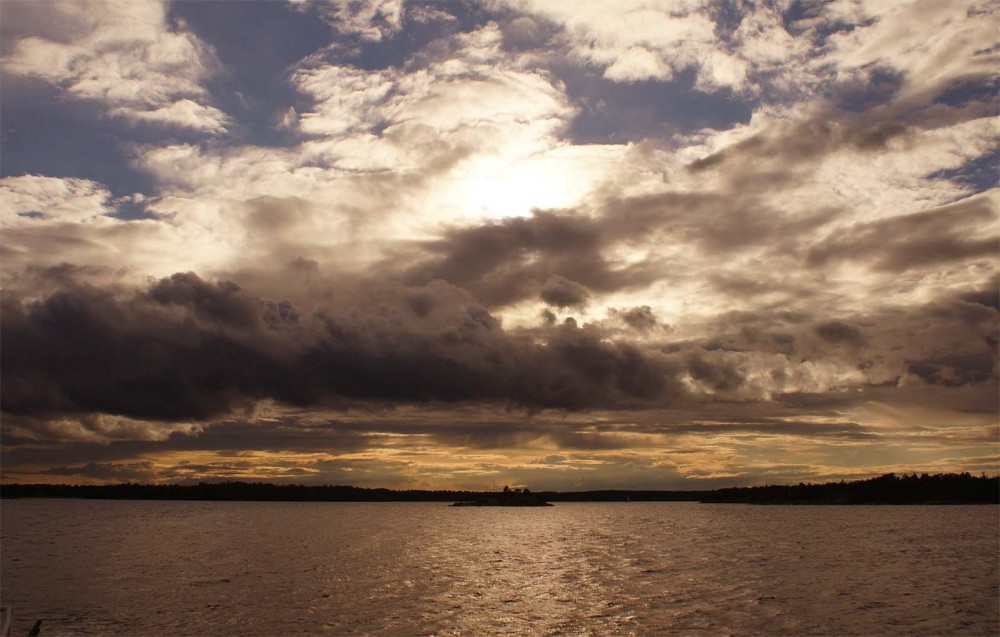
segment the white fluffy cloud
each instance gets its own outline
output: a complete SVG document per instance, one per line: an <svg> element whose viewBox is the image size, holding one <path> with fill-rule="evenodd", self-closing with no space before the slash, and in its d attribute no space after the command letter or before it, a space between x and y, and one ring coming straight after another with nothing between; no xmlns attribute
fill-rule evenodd
<svg viewBox="0 0 1000 637"><path fill-rule="evenodd" d="M106 106L109 115L134 123L149 123L193 129L207 133L223 133L230 118L209 103L207 94L201 83L216 67L212 50L181 25L173 28L167 23L165 5L161 2L134 2L106 0L42 2L15 14L19 35L3 62L6 72L41 78L59 87L73 97L98 101Z"/></svg>
<svg viewBox="0 0 1000 637"><path fill-rule="evenodd" d="M0 179L0 221L4 231L3 254L5 284L16 278L23 269L68 264L129 273L132 279L141 280L150 275L164 276L180 269L211 269L230 262L242 247L238 240L243 234L227 237L235 226L217 223L213 226L207 219L218 218L219 205L208 202L191 202L186 216L176 217L171 198L148 198L138 193L117 198L103 185L88 179L24 175ZM128 220L118 215L124 205L145 205L156 217Z"/></svg>
<svg viewBox="0 0 1000 637"><path fill-rule="evenodd" d="M990 76L997 67L995 3L981 0L903 0L896 2L840 0L806 8L804 17L787 23L782 15L793 3L743 2L740 21L734 28L721 18L719 4L703 0L628 0L616 3L612 10L605 2L568 0L497 0L497 4L559 24L563 31L559 41L579 63L600 68L605 78L619 83L646 80L670 81L683 69L696 70L696 89L709 92L725 89L783 99L815 91L816 87L881 67L903 74L908 95L942 91L957 81Z"/></svg>
<svg viewBox="0 0 1000 637"><path fill-rule="evenodd" d="M373 258L371 235L375 228L381 240L428 236L438 231L441 223L525 215L533 208L574 206L605 181L626 171L620 159L630 151L624 146L575 146L560 139L560 133L576 113L561 89L546 73L521 65L516 57L502 51L500 30L493 24L452 38L450 54L406 67L370 71L326 61L324 52L305 60L291 76L291 83L312 100L313 107L297 114L297 129L307 137L296 147L281 149L246 146L212 149L189 144L140 148L135 164L155 177L166 198L150 205L160 214L183 226L189 220L226 239L226 244L248 242L243 209L257 198L280 198L310 201L300 215L288 212L281 247L293 244L309 255L337 245L341 256L357 250ZM265 249L269 242L254 239L254 249Z"/></svg>
<svg viewBox="0 0 1000 637"><path fill-rule="evenodd" d="M11 227L52 223L89 223L110 212L111 194L101 185L90 180L75 178L59 178L31 175L0 178L0 222L6 227Z"/></svg>
<svg viewBox="0 0 1000 637"><path fill-rule="evenodd" d="M613 81L670 80L677 71L693 66L700 69L701 82L706 88L737 87L742 83L746 64L721 48L707 2L667 0L659 2L644 0L629 0L617 3L613 8L602 2L578 2L567 0L515 0L511 5L515 8L565 26L565 38L571 52L579 61L604 68L604 77Z"/></svg>
<svg viewBox="0 0 1000 637"><path fill-rule="evenodd" d="M998 9L996 3L982 0L959 2L944 0L916 0L904 2L876 2L856 0L844 0L825 6L821 19L827 23L847 19L862 26L830 37L831 49L823 59L841 71L852 71L874 65L886 67L904 74L907 93L916 94L929 90L938 91L961 79L993 77L1000 61L1000 53L996 50Z"/></svg>
<svg viewBox="0 0 1000 637"><path fill-rule="evenodd" d="M363 40L376 41L384 39L399 31L402 24L404 7L403 0L364 0L360 2L343 2L332 0L324 6L324 12L340 33L358 34Z"/></svg>

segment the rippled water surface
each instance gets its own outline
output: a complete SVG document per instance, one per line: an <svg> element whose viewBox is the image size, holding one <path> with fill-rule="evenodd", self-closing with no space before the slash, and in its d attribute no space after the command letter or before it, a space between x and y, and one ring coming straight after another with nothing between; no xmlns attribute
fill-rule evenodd
<svg viewBox="0 0 1000 637"><path fill-rule="evenodd" d="M15 606L15 635L25 635L35 619L44 619L42 635L284 635L288 634L459 635L769 634L992 635L1000 634L1000 517L996 506L841 507L710 505L687 503L560 504L545 509L451 508L444 504L182 502L56 500L5 500L0 511L2 558L0 602Z"/></svg>

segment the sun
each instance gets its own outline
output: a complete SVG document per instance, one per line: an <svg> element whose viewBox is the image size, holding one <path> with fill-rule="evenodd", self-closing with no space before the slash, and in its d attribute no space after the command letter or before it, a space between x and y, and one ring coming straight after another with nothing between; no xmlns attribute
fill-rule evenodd
<svg viewBox="0 0 1000 637"><path fill-rule="evenodd" d="M535 209L566 209L579 205L608 172L611 164L610 157L579 153L574 149L557 147L539 152L518 152L513 148L501 153L476 155L461 163L441 185L440 195L453 220L499 219L530 216Z"/></svg>

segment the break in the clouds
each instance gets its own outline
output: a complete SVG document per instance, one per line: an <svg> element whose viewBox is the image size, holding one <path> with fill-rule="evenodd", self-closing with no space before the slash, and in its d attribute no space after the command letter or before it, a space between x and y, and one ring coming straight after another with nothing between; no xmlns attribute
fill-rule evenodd
<svg viewBox="0 0 1000 637"><path fill-rule="evenodd" d="M625 3L534 1L45 2L0 3L3 127L0 398L4 481L192 481L230 478L388 486L481 488L504 482L542 488L684 488L862 476L887 471L998 471L998 248L997 9L991 2L861 2L849 0L732 3L694 0Z"/></svg>

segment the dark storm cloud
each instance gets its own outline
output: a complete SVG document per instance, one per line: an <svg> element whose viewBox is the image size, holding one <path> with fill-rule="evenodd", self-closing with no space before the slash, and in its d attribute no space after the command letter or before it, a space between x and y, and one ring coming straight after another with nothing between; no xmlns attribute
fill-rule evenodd
<svg viewBox="0 0 1000 637"><path fill-rule="evenodd" d="M982 226L996 220L997 214L990 200L984 197L978 197L923 212L863 223L838 230L812 247L808 252L807 263L813 267L824 267L832 262L845 261L860 261L870 263L874 269L889 272L900 272L913 268L928 266L971 258L995 256L1000 245L1000 237L982 234Z"/></svg>
<svg viewBox="0 0 1000 637"><path fill-rule="evenodd" d="M800 122L779 124L766 132L760 133L693 162L687 166L689 170L696 173L726 167L731 180L747 171L759 172L761 166L755 170L753 166L738 167L738 162L751 158L761 162L787 163L789 175L796 169L795 162L810 162L820 159L836 149L849 148L864 151L873 151L881 149L892 139L905 135L912 130L906 124L896 121L875 121L871 123L862 120L824 111L813 118Z"/></svg>
<svg viewBox="0 0 1000 637"><path fill-rule="evenodd" d="M826 208L793 216L774 210L753 194L668 193L664 194L606 199L601 203L597 217L581 211L534 211L531 216L446 230L441 239L416 245L414 250L383 264L390 274L417 285L440 279L470 291L488 307L508 305L536 295L541 288L545 302L561 307L581 304L585 293L595 295L633 289L683 275L655 255L636 262L620 265L604 254L612 247L646 243L658 239L665 243L691 246L711 256L755 249L788 251L784 244L831 221L838 211Z"/></svg>
<svg viewBox="0 0 1000 637"><path fill-rule="evenodd" d="M156 303L189 310L195 317L223 325L244 328L255 328L261 320L260 303L255 297L246 293L235 283L228 281L213 283L204 281L193 272L175 274L156 283L148 292L148 297Z"/></svg>
<svg viewBox="0 0 1000 637"><path fill-rule="evenodd" d="M990 99L971 99L957 105L934 102L932 93L910 96L904 100L894 103L895 92L879 96L877 102L855 111L859 104L848 107L843 103L837 104L837 96L817 107L810 116L798 121L775 122L766 130L688 164L688 170L695 173L723 169L730 181L739 180L747 173L758 175L777 167L787 176L809 168L835 151L850 150L873 154L885 149L893 142L904 143L920 132L954 125L991 115L995 109ZM836 90L849 90L851 85L847 83Z"/></svg>
<svg viewBox="0 0 1000 637"><path fill-rule="evenodd" d="M660 273L652 262L617 267L600 254L603 248L627 236L628 228L613 228L606 221L569 213L535 211L531 217L506 219L501 222L449 230L442 239L421 245L428 257L416 266L389 263L390 267L403 267L403 278L414 285L441 279L470 291L488 307L504 305L533 296L542 287L550 288L554 305L575 305L586 291L580 288L566 290L574 284L596 292L607 292L645 285L656 279ZM564 282L561 291L553 289L561 278Z"/></svg>
<svg viewBox="0 0 1000 637"><path fill-rule="evenodd" d="M981 305L995 309L1000 311L1000 275L995 275L982 289L964 294L960 298L964 301Z"/></svg>
<svg viewBox="0 0 1000 637"><path fill-rule="evenodd" d="M711 360L707 354L693 354L689 359L688 371L694 379L705 384L715 392L732 392L738 390L744 383L746 377L731 363L727 362L723 356L713 355L716 360Z"/></svg>
<svg viewBox="0 0 1000 637"><path fill-rule="evenodd" d="M61 293L29 308L17 307L20 302L7 296L2 316L4 334L8 344L2 354L4 395L2 402L4 411L15 414L54 415L61 413L102 412L157 419L203 418L227 410L235 401L234 389L247 383L246 366L267 369L265 360L224 335L181 324L147 307L134 313L107 295L91 293L83 295Z"/></svg>
<svg viewBox="0 0 1000 637"><path fill-rule="evenodd" d="M856 327L838 320L834 320L817 325L815 330L818 335L825 340L832 343L843 343L858 346L865 344L866 340L861 331Z"/></svg>
<svg viewBox="0 0 1000 637"><path fill-rule="evenodd" d="M786 272L755 272L752 277L741 272L725 271L709 272L706 276L706 281L717 292L731 299L750 300L767 295L778 294L787 299L798 301L802 301L816 296L819 292L810 281L788 276Z"/></svg>
<svg viewBox="0 0 1000 637"><path fill-rule="evenodd" d="M688 351L699 348L708 351L741 352L755 352L793 354L797 351L797 344L810 331L809 327L812 315L780 309L759 311L733 311L720 314L704 325L705 336L695 340L669 342L663 345L663 350L671 353Z"/></svg>
<svg viewBox="0 0 1000 637"><path fill-rule="evenodd" d="M996 369L996 356L988 350L961 354L944 355L936 359L909 361L908 366L908 371L920 377L925 381L932 384L950 386L962 386L970 384L982 383L995 377Z"/></svg>
<svg viewBox="0 0 1000 637"><path fill-rule="evenodd" d="M833 208L823 207L793 215L781 211L767 204L764 197L774 185L766 175L746 173L735 187L715 193L670 193L608 199L602 210L601 227L608 244L615 242L645 242L654 239L688 245L711 257L729 257L738 252L763 248L773 252L786 251L786 244L833 221L839 211ZM780 181L791 179L791 174L774 177Z"/></svg>
<svg viewBox="0 0 1000 637"><path fill-rule="evenodd" d="M609 316L620 319L624 323L631 328L641 332L645 332L657 327L659 323L650 306L646 305L629 308L611 308L609 311Z"/></svg>
<svg viewBox="0 0 1000 637"><path fill-rule="evenodd" d="M30 265L20 272L7 273L7 288L20 289L30 289L35 295L48 295L68 286L72 286L84 281L89 282L105 280L112 276L113 272L105 267L73 264L64 262L51 266L38 266Z"/></svg>
<svg viewBox="0 0 1000 637"><path fill-rule="evenodd" d="M422 288L388 291L377 303L361 298L306 313L287 301L262 300L231 282L210 282L190 272L162 279L143 290L113 291L86 284L69 284L38 300L7 290L1 313L5 346L2 351L3 408L6 413L41 417L96 412L159 420L204 419L226 413L253 400L268 398L295 405L311 405L346 399L398 402L490 402L534 408L576 408L665 402L682 394L675 378L677 370L660 353L643 351L626 343L608 343L597 328L553 327L545 345L504 331L497 320L467 293L439 282Z"/></svg>
<svg viewBox="0 0 1000 637"><path fill-rule="evenodd" d="M808 411L826 405L857 405L869 399L904 404L917 400L912 381L919 380L925 392L929 386L987 392L998 378L997 310L989 305L988 295L979 303L980 292L962 293L948 292L925 304L914 306L885 306L858 316L846 313L836 320L810 314L781 311L738 312L722 315L701 325L705 335L697 339L664 343L659 346L690 376L719 397L751 397L746 388L768 387L777 402ZM820 375L817 389L804 388L796 376L814 365L813 361L822 361L848 374L862 376L864 381L854 386L858 391L838 391L836 377ZM973 410L969 397L963 410Z"/></svg>
<svg viewBox="0 0 1000 637"><path fill-rule="evenodd" d="M582 306L586 304L590 295L586 287L561 276L556 275L549 278L542 287L540 293L541 300L550 305L561 308Z"/></svg>

